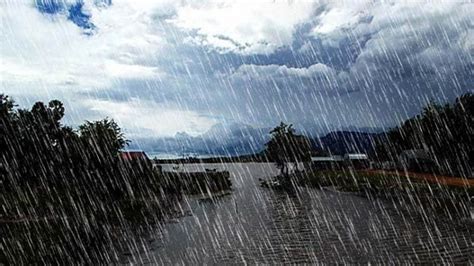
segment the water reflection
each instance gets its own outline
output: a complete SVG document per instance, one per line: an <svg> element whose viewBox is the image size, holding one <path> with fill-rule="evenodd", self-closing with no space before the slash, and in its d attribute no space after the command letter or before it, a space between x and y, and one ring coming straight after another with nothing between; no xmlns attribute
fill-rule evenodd
<svg viewBox="0 0 474 266"><path fill-rule="evenodd" d="M473 224L465 219L433 213L428 210L410 209L386 200L371 200L351 194L344 194L304 188L292 194L265 189L258 186L258 179L275 175L277 171L272 164L260 164L248 163L244 164L209 165L185 165L188 172L207 168L228 169L232 174L233 190L231 194L211 201L205 201L192 197L184 198L181 209L187 216L165 224L158 230L150 232L148 241L140 242L146 247L144 252L124 256L124 262L146 262L162 264L263 263L325 263L332 262L349 263L388 262L399 263L408 261L415 262L466 263L473 262L474 249L473 244Z"/></svg>

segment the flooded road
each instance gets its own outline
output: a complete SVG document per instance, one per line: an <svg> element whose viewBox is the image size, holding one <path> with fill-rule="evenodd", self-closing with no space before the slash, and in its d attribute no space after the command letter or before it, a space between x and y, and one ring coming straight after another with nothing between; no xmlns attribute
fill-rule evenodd
<svg viewBox="0 0 474 266"><path fill-rule="evenodd" d="M192 164L184 166L187 171L203 170L207 167L230 171L234 189L229 195L223 196L214 201L188 197L182 203L183 212L186 216L167 223L149 235L139 244L144 246L141 252L130 252L123 256L122 261L161 264L281 263L376 263L427 262L450 263L473 263L474 245L474 225L469 219L441 214L437 214L428 210L408 210L387 200L372 200L352 194L332 192L315 189L304 189L292 195L259 187L258 179L276 175L278 171L273 164L253 163L236 164L208 164L202 165ZM163 170L171 170L173 165L165 165Z"/></svg>

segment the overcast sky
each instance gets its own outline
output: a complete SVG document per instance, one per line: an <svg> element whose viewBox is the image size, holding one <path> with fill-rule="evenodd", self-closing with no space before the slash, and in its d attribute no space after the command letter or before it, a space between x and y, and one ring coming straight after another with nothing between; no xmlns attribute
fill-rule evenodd
<svg viewBox="0 0 474 266"><path fill-rule="evenodd" d="M76 125L87 119L99 119L107 116L116 119L131 137L171 136L180 130L196 136L217 123L235 121L260 126L273 126L281 120L299 124L369 127L391 126L417 113L428 100L449 101L465 92L473 91L474 20L474 3L455 1L383 1L233 1L168 1L110 0L58 1L0 0L1 31L0 91L12 96L21 106L26 107L36 101L56 98L65 102L67 110L66 124Z"/></svg>

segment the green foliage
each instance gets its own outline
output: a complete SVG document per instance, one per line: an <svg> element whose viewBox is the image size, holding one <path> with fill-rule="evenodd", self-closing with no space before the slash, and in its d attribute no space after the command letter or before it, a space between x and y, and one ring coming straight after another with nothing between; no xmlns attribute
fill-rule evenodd
<svg viewBox="0 0 474 266"><path fill-rule="evenodd" d="M13 109L15 105L13 100L12 100L7 96L3 94L0 94L0 150L2 151L6 151L8 147L8 142L6 137L10 134L10 118L13 114Z"/></svg>
<svg viewBox="0 0 474 266"><path fill-rule="evenodd" d="M433 102L429 104L423 109L422 113L404 122L398 127L393 129L387 133L388 140L381 143L377 146L378 155L382 157L394 159L402 150L417 149L422 149L428 151L435 159L441 171L457 174L464 174L472 168L474 163L474 94L468 93L456 99L455 104L447 104L443 106Z"/></svg>
<svg viewBox="0 0 474 266"><path fill-rule="evenodd" d="M12 112L15 105L13 100L10 99L7 95L1 94L0 95L0 118L3 119L5 118Z"/></svg>
<svg viewBox="0 0 474 266"><path fill-rule="evenodd" d="M89 204L114 200L133 200L138 197L162 197L160 184L155 181L160 179L149 161L124 161L119 158L119 151L129 143L116 122L108 118L94 122L86 121L77 131L60 123L65 113L64 105L56 99L46 104L39 102L35 103L30 110L15 108L15 104L8 96L0 95L0 164L1 200L6 201L0 215L7 217L12 210L26 213L33 206L36 214L46 215L48 204L53 204L57 207L69 211L79 210L77 204L83 204L82 208Z"/></svg>
<svg viewBox="0 0 474 266"><path fill-rule="evenodd" d="M311 148L309 140L303 136L295 134L295 131L292 126L281 122L281 124L273 129L270 133L271 135L271 140L266 145L266 153L269 159L275 162L277 166L280 170L282 175L288 175L288 164L293 163L296 167L298 162L305 162L310 160L311 156Z"/></svg>
<svg viewBox="0 0 474 266"><path fill-rule="evenodd" d="M419 200L422 197L435 204L440 200L446 199L452 203L457 201L464 202L474 195L474 191L472 187L463 187L448 185L444 185L437 183L430 183L408 176L403 173L377 173L354 171L309 171L296 174L291 177L298 184L303 186L319 188L328 187L335 187L338 191L345 192L356 192L365 194L368 193L382 197L399 195L397 196L410 197L413 199L413 195L417 195ZM458 200L453 199L458 196Z"/></svg>
<svg viewBox="0 0 474 266"><path fill-rule="evenodd" d="M157 223L163 216L172 214L176 203L180 198L179 182L166 180L160 172L154 170L150 160L122 160L118 152L128 144L118 124L109 119L93 122L86 121L77 131L60 123L66 110L60 101L54 100L46 104L39 102L35 103L31 109L17 109L14 102L7 96L0 94L0 222L3 226L0 230L7 248L10 260L36 264L54 263L69 264L73 261L92 265L91 259L110 263L109 259L116 255L111 252L110 257L104 254L112 250L116 236L109 233L112 226L123 225L129 223L134 225ZM25 234L32 226L36 229L34 234ZM222 187L227 179L215 185Z"/></svg>
<svg viewBox="0 0 474 266"><path fill-rule="evenodd" d="M86 121L84 125L79 126L79 130L80 136L86 146L90 147L94 151L98 158L105 156L110 157L115 155L129 143L125 138L120 128L117 123L113 120L107 118L100 121Z"/></svg>

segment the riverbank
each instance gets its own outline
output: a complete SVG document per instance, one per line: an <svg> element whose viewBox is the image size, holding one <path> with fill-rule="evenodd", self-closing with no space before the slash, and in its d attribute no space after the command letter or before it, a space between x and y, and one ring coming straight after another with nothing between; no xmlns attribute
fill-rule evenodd
<svg viewBox="0 0 474 266"><path fill-rule="evenodd" d="M401 175L406 176L414 180L421 181L425 181L430 183L451 186L455 187L459 187L474 188L474 179L471 179L459 177L445 176L433 174L425 173L407 172L403 172L380 170L367 170L365 171L361 171L365 174L370 175L390 175L388 176Z"/></svg>
<svg viewBox="0 0 474 266"><path fill-rule="evenodd" d="M230 163L264 163L271 162L269 158L263 153L257 153L255 154L251 154L236 156L221 156L217 155L215 156L202 158L198 157L191 157L172 159L153 159L154 164L197 164L195 163L201 164Z"/></svg>
<svg viewBox="0 0 474 266"><path fill-rule="evenodd" d="M72 264L78 263L91 264L95 262L113 263L119 261L116 251L134 248L121 246L121 239L131 236L135 230L140 228L159 227L163 222L183 216L182 201L187 194L201 196L202 200L218 198L228 194L232 184L229 171L207 171L203 172L155 172L151 175L138 177L134 180L126 180L129 188L126 195L112 190L104 190L101 194L99 187L93 190L88 187L75 185L66 186L52 183L43 186L30 184L0 194L0 205L4 208L0 213L0 235L5 246L4 255L0 254L0 261L38 264L49 263ZM26 235L22 232L35 232Z"/></svg>
<svg viewBox="0 0 474 266"><path fill-rule="evenodd" d="M411 197L415 195L419 198L432 199L448 199L454 201L467 201L474 196L474 185L472 180L450 177L442 177L428 174L370 170L361 170L357 171L349 170L329 171L306 171L294 174L290 178L297 184L301 186L314 187L320 188L329 187L342 192L353 192L362 195L374 195L382 197L396 196L399 197Z"/></svg>
<svg viewBox="0 0 474 266"><path fill-rule="evenodd" d="M217 172L186 174L171 174L161 173L143 165L135 167L126 164L121 165L122 175L103 176L101 180L91 179L87 182L79 183L78 179L66 178L55 182L51 181L40 184L33 182L25 182L13 187L2 186L0 190L0 232L3 249L0 255L0 262L27 264L76 264L113 263L118 261L117 251L132 249L133 247L123 247L122 240L133 235L136 229L159 226L163 222L183 215L181 204L184 194L202 194L213 195L217 191L231 188L231 184L228 172ZM101 182L108 182L107 190ZM126 170L134 173L126 175Z"/></svg>
<svg viewBox="0 0 474 266"><path fill-rule="evenodd" d="M61 200L33 202L28 206L29 212L20 213L16 216L0 217L0 232L3 249L0 255L0 262L16 264L89 264L103 263L108 264L118 261L117 251L133 247L124 248L123 238L136 235L136 232L146 228L158 226L159 222L174 217L182 216L179 203L180 199L168 194L165 200L157 193L154 198L137 198L133 200L101 201L96 199L89 201L91 195L86 195L80 200L74 200L75 204L67 201L68 196L64 193Z"/></svg>

